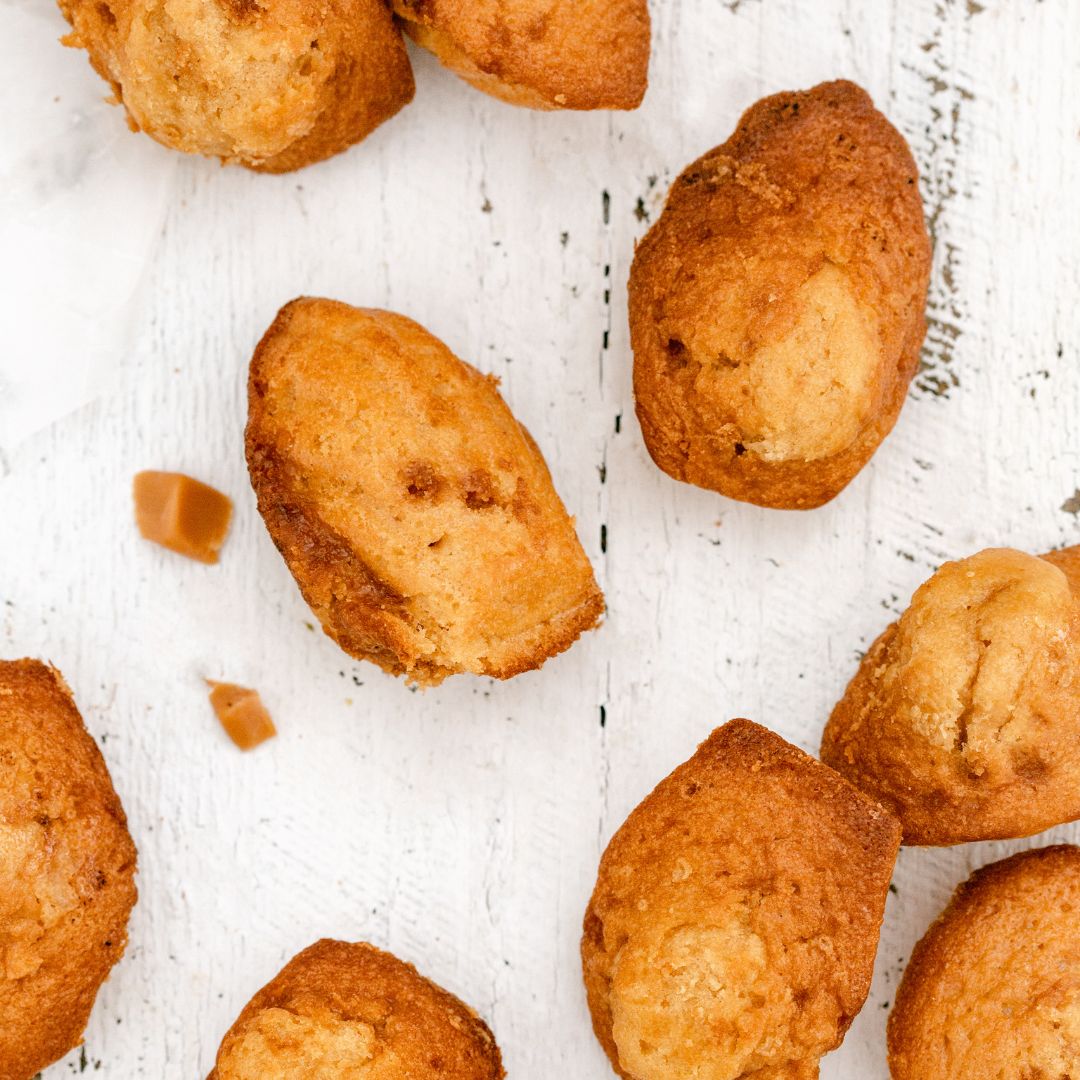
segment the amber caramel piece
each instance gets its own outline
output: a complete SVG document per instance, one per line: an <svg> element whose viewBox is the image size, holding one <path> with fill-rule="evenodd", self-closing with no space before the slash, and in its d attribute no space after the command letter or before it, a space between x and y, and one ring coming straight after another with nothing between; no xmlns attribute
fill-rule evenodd
<svg viewBox="0 0 1080 1080"><path fill-rule="evenodd" d="M250 750L276 735L276 728L257 691L237 685L206 680L210 688L210 701L221 724L232 741L242 750Z"/></svg>
<svg viewBox="0 0 1080 1080"><path fill-rule="evenodd" d="M229 498L215 489L183 474L145 470L135 476L133 486L136 522L143 537L180 554L205 563L217 563L220 550L228 530L232 514L232 504Z"/></svg>

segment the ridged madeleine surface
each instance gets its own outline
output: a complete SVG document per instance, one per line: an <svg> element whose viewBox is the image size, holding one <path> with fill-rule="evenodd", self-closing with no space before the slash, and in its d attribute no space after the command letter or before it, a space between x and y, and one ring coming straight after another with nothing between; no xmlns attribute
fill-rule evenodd
<svg viewBox="0 0 1080 1080"><path fill-rule="evenodd" d="M300 299L284 307L260 344L251 362L246 446L251 477L266 526L327 633L352 655L427 685L460 671L503 678L537 667L598 623L604 601L539 449L499 396L495 379L481 375L415 322L390 312L358 309L327 300Z"/></svg>
<svg viewBox="0 0 1080 1080"><path fill-rule="evenodd" d="M1028 835L1080 816L1080 547L1038 557L1010 549L990 549L944 566L917 590L907 611L874 642L829 720L822 742L822 759L894 812L902 823L905 844L933 846Z"/></svg>
<svg viewBox="0 0 1080 1080"><path fill-rule="evenodd" d="M730 140L690 165L674 183L661 217L638 246L630 277L630 317L637 413L648 449L658 466L677 479L763 506L798 509L817 507L837 495L866 463L898 418L924 337L930 253L914 161L905 141L860 88L847 81L766 98L747 110Z"/></svg>
<svg viewBox="0 0 1080 1080"><path fill-rule="evenodd" d="M56 670L35 660L0 661L0 1076L5 1080L28 1080L79 1044L99 989L126 949L128 917L136 900L136 854L123 811L100 751L86 730L66 684Z"/></svg>
<svg viewBox="0 0 1080 1080"><path fill-rule="evenodd" d="M1080 1075L1080 848L1064 845L1026 852L982 868L957 890L950 903L915 948L898 991L888 1026L889 1065L893 1080L1069 1080Z"/></svg>
<svg viewBox="0 0 1080 1080"><path fill-rule="evenodd" d="M814 1080L819 1057L838 1046L868 993L887 891L899 843L899 827L890 815L831 770L767 730L745 720L735 720L718 729L632 812L606 849L585 919L582 952L585 983L595 1031L618 1074L628 1080L743 1080Z"/></svg>
<svg viewBox="0 0 1080 1080"><path fill-rule="evenodd" d="M498 1048L488 1027L468 1006L418 973L414 967L368 944L321 940L299 954L250 1001L223 1040L210 1080L493 1080L505 1077Z"/></svg>
<svg viewBox="0 0 1080 1080"><path fill-rule="evenodd" d="M412 99L415 85L405 47L385 0L58 0L74 31L65 42L87 50L95 70L111 84L116 98L126 108L131 126L169 147L268 172L286 172L332 156L364 138Z"/></svg>
<svg viewBox="0 0 1080 1080"><path fill-rule="evenodd" d="M647 87L651 32L647 0L394 0L394 7L410 36L450 69L477 88L508 103L539 109L635 109L641 102Z"/></svg>

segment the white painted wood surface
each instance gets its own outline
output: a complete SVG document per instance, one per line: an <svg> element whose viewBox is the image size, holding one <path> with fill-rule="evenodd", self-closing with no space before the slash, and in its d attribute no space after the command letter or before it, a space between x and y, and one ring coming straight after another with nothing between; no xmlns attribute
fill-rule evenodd
<svg viewBox="0 0 1080 1080"><path fill-rule="evenodd" d="M303 173L275 179L180 158L126 133L82 55L51 44L64 28L45 0L0 0L0 32L33 9L48 33L24 44L36 57L5 112L50 100L72 128L112 123L123 139L66 163L4 151L7 178L40 173L63 190L104 153L116 156L116 183L141 196L157 183L167 192L142 271L120 383L81 410L5 452L0 483L0 654L46 656L63 669L108 760L140 850L140 892L127 955L103 991L84 1044L87 1067L106 1080L204 1077L235 1013L290 955L321 935L370 940L397 953L474 1005L493 1025L514 1080L601 1080L612 1075L591 1033L576 957L581 917L603 845L636 802L722 720L745 714L815 751L823 722L866 646L939 562L999 543L1037 551L1080 540L1080 322L1080 3L1058 0L656 0L651 93L634 115L535 115L488 100L416 53L417 101L362 146ZM668 480L649 463L633 414L624 286L634 243L658 212L669 180L692 158L727 137L742 109L763 94L842 75L861 82L913 143L937 245L926 363L895 432L863 473L832 506L804 515L753 509ZM280 303L304 292L398 310L420 320L462 356L502 378L505 397L542 446L609 599L606 625L540 671L502 684L462 677L424 694L346 657L319 632L257 516L242 458L246 360ZM901 853L873 991L842 1049L824 1061L825 1080L885 1080L884 1023L904 961L924 927L970 868L1015 849L1079 834L1065 827L1035 841ZM235 527L218 568L202 567L138 541L131 519L129 479L142 467L188 470L236 499ZM280 738L249 757L232 749L214 722L201 679L206 675L258 686L280 725ZM55 312L73 299L55 294L7 319L5 349L29 366L56 358ZM27 274L24 255L3 250L4 293ZM88 223L117 210L85 198L78 211ZM81 1069L78 1051L47 1078Z"/></svg>

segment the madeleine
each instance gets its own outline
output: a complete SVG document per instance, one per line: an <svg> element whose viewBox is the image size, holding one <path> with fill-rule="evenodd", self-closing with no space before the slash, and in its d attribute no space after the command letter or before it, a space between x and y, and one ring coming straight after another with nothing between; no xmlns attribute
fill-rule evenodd
<svg viewBox="0 0 1080 1080"><path fill-rule="evenodd" d="M0 1076L7 1080L28 1080L79 1044L100 987L126 950L128 918L138 896L135 885L136 853L122 808L101 753L85 727L67 686L57 670L34 660L0 661L0 1010Z"/></svg>
<svg viewBox="0 0 1080 1080"><path fill-rule="evenodd" d="M394 0L394 7L408 34L419 44L434 54L442 64L478 89L507 102L536 109L633 109L640 105L647 87L651 32L647 0L406 0Z"/></svg>
<svg viewBox="0 0 1080 1080"><path fill-rule="evenodd" d="M493 378L483 376L415 322L390 312L358 309L327 300L301 299L286 305L260 343L251 362L246 447L250 475L267 528L324 629L346 652L420 684L434 684L459 671L504 679L539 666L599 622L604 600L538 447L502 401Z"/></svg>
<svg viewBox="0 0 1080 1080"><path fill-rule="evenodd" d="M225 1036L209 1080L502 1080L505 1075L498 1048L488 1027L468 1006L418 973L414 967L368 944L321 940L294 957L275 978L255 995Z"/></svg>
<svg viewBox="0 0 1080 1080"><path fill-rule="evenodd" d="M632 812L605 851L585 920L581 950L587 994L596 1034L617 1073L628 1080L663 1080L691 1076L701 1080L814 1080L819 1057L837 1047L868 994L888 887L901 836L895 819L838 775L763 727L736 719L718 729Z"/></svg>
<svg viewBox="0 0 1080 1080"><path fill-rule="evenodd" d="M917 945L902 979L888 1026L889 1067L893 1080L996 1080L1004 1076L1018 1080L1065 1080L1080 1073L1080 984L1076 943L1080 940L1080 848L1062 845L1023 853L985 867L959 887L948 906Z"/></svg>
<svg viewBox="0 0 1080 1080"><path fill-rule="evenodd" d="M61 9L74 29L64 42L87 50L94 69L111 84L116 100L124 105L132 129L143 131L166 146L267 172L288 172L331 156L358 142L413 99L414 83L405 45L384 0L59 0Z"/></svg>
<svg viewBox="0 0 1080 1080"><path fill-rule="evenodd" d="M770 508L814 508L834 498L864 466L895 423L919 359L931 254L913 159L904 139L858 87L846 81L764 99L746 111L730 140L690 165L674 183L661 217L638 246L630 275L629 308L637 413L648 450L659 467L674 478Z"/></svg>
<svg viewBox="0 0 1080 1080"><path fill-rule="evenodd" d="M1010 549L991 549L943 566L917 590L907 611L875 640L828 722L821 746L822 759L895 813L902 823L905 844L934 846L1029 835L1080 816L1080 547L1038 557Z"/></svg>

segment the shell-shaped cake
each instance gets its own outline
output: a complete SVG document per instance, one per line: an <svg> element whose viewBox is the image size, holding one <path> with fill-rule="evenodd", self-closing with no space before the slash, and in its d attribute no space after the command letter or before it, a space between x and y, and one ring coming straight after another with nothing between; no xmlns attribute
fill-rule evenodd
<svg viewBox="0 0 1080 1080"><path fill-rule="evenodd" d="M647 0L394 0L394 7L408 34L419 44L434 54L442 64L478 89L507 102L537 109L634 109L640 104L647 89L651 31Z"/></svg>
<svg viewBox="0 0 1080 1080"><path fill-rule="evenodd" d="M324 629L346 652L425 685L459 672L506 678L537 667L597 624L605 604L539 448L499 396L495 379L480 374L419 325L400 315L314 298L287 304L264 337L251 361L246 445L250 474L266 526Z"/></svg>
<svg viewBox="0 0 1080 1080"><path fill-rule="evenodd" d="M834 81L805 92L782 93L758 102L745 113L730 139L689 166L673 184L661 217L638 246L630 275L629 304L637 413L647 447L657 465L676 479L770 508L809 509L831 500L862 469L896 421L919 359L931 255L914 161L905 140L857 85Z"/></svg>
<svg viewBox="0 0 1080 1080"><path fill-rule="evenodd" d="M761 726L737 719L718 729L632 812L606 848L585 919L582 950L585 984L596 1033L618 1074L628 1080L660 1080L693 1076L705 1080L813 1080L819 1057L838 1046L868 994L886 897L901 835L893 817L831 770Z"/></svg>
<svg viewBox="0 0 1080 1080"><path fill-rule="evenodd" d="M1080 546L1038 557L1011 549L991 549L943 566L916 591L907 610L875 640L830 718L822 740L822 759L896 814L902 823L905 844L937 846L1029 835L1080 816Z"/></svg>
<svg viewBox="0 0 1080 1080"><path fill-rule="evenodd" d="M60 0L60 7L73 28L65 43L86 49L96 71L111 84L115 98L126 110L130 125L169 147L268 172L288 172L337 154L362 139L412 100L415 85L404 42L385 0Z"/></svg>
<svg viewBox="0 0 1080 1080"><path fill-rule="evenodd" d="M322 940L302 951L249 1002L222 1041L210 1080L491 1080L502 1080L505 1076L498 1047L487 1025L465 1004L418 973L414 967L368 944Z"/></svg>

